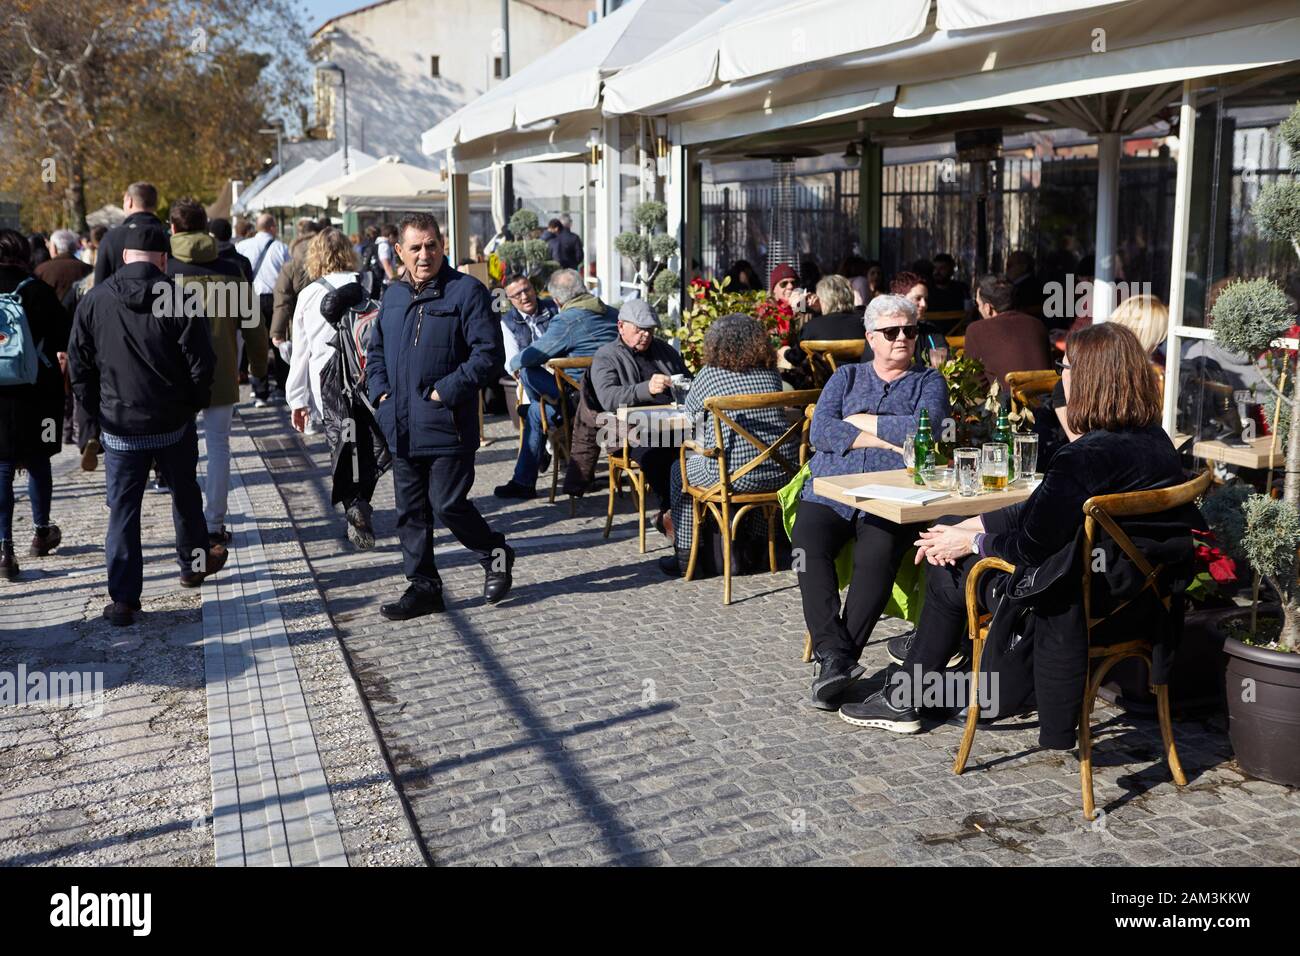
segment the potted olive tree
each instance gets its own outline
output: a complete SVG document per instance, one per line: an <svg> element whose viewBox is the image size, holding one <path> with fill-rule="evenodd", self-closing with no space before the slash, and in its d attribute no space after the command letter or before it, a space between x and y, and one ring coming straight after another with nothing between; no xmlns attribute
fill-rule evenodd
<svg viewBox="0 0 1300 956"><path fill-rule="evenodd" d="M631 260L636 270L635 282L640 287L642 295L661 316L666 315L668 299L678 292L679 276L667 267L667 263L678 251L676 240L666 232L667 208L663 202L647 201L640 204L634 209L633 218L637 226L636 231L622 233L615 238L615 249L623 256Z"/></svg>
<svg viewBox="0 0 1300 956"><path fill-rule="evenodd" d="M1244 500L1240 551L1280 598L1281 617L1250 617L1251 626L1230 629L1223 646L1228 659L1226 687L1231 741L1239 764L1249 773L1264 779L1300 787L1300 583L1296 549L1300 547L1300 388L1297 384L1296 342L1284 340L1281 360L1272 362L1266 385L1287 421L1285 476L1281 498L1255 493ZM1212 322L1218 341L1227 348L1258 358L1272 350L1276 359L1276 341L1293 335L1295 317L1284 291L1266 278L1234 282L1223 290L1213 307ZM1300 179L1271 183L1260 191L1252 210L1262 235L1291 244L1300 257ZM1292 168L1300 172L1300 107L1299 103L1280 129L1291 149Z"/></svg>

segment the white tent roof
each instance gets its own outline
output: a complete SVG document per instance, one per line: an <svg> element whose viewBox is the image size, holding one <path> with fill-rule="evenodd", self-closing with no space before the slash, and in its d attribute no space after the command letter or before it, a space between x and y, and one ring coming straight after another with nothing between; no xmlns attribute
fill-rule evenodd
<svg viewBox="0 0 1300 956"><path fill-rule="evenodd" d="M261 172L241 193L232 207L232 214L237 215L245 213L249 208L248 204L267 186L280 176L280 166L276 164Z"/></svg>
<svg viewBox="0 0 1300 956"><path fill-rule="evenodd" d="M452 146L570 114L598 109L603 78L643 60L686 28L719 8L725 0L633 0L565 42L424 133L421 148L426 155L437 155Z"/></svg>
<svg viewBox="0 0 1300 956"><path fill-rule="evenodd" d="M325 207L331 198L338 198L339 212L370 210L413 210L445 204L446 185L438 173L405 162L396 156L385 156L375 163L344 177L340 177L300 190L296 197L300 204Z"/></svg>
<svg viewBox="0 0 1300 956"><path fill-rule="evenodd" d="M865 19L859 0L735 0L647 61L611 77L605 84L604 112L663 114L689 124L726 118L732 130L761 129L764 117L786 109L791 123L808 122L835 110L802 108L815 101L834 105L857 93L897 91L896 115L925 115L1143 87L1294 59L1295 0L1249 0L1232 4L1208 0L937 0L937 19L927 26L928 2L903 0L887 9L871 8L871 30L865 39L847 25ZM804 60L789 64L790 31L796 22L807 35Z"/></svg>
<svg viewBox="0 0 1300 956"><path fill-rule="evenodd" d="M253 212L259 212L269 208L290 207L293 194L307 179L321 162L313 158L308 158L296 166L291 168L259 190L257 194L244 202L244 208Z"/></svg>
<svg viewBox="0 0 1300 956"><path fill-rule="evenodd" d="M733 0L659 50L653 57L627 68L605 82L605 110L610 113L648 112L647 108L698 93L720 83L727 83L852 53L888 46L917 36L925 29L931 0L893 0L868 6L860 0Z"/></svg>

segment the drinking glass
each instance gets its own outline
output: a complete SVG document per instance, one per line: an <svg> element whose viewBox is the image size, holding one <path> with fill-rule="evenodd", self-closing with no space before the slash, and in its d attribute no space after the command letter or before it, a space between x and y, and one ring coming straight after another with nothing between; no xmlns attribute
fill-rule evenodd
<svg viewBox="0 0 1300 956"><path fill-rule="evenodd" d="M675 405L679 407L683 406L692 384L691 380L686 376L682 374L675 374L671 377L673 400Z"/></svg>
<svg viewBox="0 0 1300 956"><path fill-rule="evenodd" d="M902 448L902 455L906 470L909 476L913 474L915 459L915 433L910 433L905 436Z"/></svg>
<svg viewBox="0 0 1300 956"><path fill-rule="evenodd" d="M955 485L959 494L964 497L970 497L976 495L980 489L980 449L971 447L957 448L954 453Z"/></svg>
<svg viewBox="0 0 1300 956"><path fill-rule="evenodd" d="M1038 447L1038 436L1034 434L1015 434L1014 439L1014 471L1017 482L1031 483L1036 470Z"/></svg>
<svg viewBox="0 0 1300 956"><path fill-rule="evenodd" d="M1006 445L1000 442L993 442L982 445L981 475L983 490L988 491L1001 491L1006 489L1008 482L1008 450Z"/></svg>

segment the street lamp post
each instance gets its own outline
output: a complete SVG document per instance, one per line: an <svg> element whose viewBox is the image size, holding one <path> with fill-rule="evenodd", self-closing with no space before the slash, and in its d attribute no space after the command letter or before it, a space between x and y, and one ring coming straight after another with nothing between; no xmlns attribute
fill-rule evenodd
<svg viewBox="0 0 1300 956"><path fill-rule="evenodd" d="M318 65L317 70L321 73L327 73L338 77L337 81L341 89L342 105L342 132L341 136L343 155L343 175L349 175L351 171L349 157L346 82L346 74L344 69L331 61L327 61Z"/></svg>

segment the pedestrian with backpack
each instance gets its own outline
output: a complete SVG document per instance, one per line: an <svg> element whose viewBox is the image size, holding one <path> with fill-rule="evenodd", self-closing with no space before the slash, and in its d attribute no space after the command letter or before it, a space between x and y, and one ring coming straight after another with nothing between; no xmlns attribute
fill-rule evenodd
<svg viewBox="0 0 1300 956"><path fill-rule="evenodd" d="M28 554L43 557L60 544L61 531L49 521L53 489L50 458L62 448L63 406L63 373L60 361L66 352L70 320L53 290L31 273L29 243L19 232L0 229L0 578L12 581L20 574L14 546L14 475L19 468L26 469L33 522L33 535Z"/></svg>

